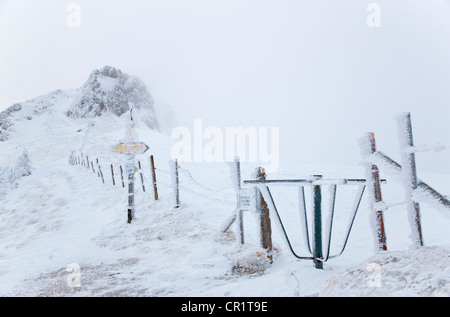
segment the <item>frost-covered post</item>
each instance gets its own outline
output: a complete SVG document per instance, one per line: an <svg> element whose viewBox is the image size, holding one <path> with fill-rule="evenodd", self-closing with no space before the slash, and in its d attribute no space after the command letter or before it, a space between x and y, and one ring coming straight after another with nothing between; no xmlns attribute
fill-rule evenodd
<svg viewBox="0 0 450 317"><path fill-rule="evenodd" d="M372 164L369 162L364 162L366 177L366 184L369 191L369 199L370 223L375 236L376 245L377 251L387 251L386 237L383 216L383 207L379 171L377 165ZM365 160L366 159L376 152L376 146L374 132L369 132L359 139L359 143L361 154Z"/></svg>
<svg viewBox="0 0 450 317"><path fill-rule="evenodd" d="M412 199L413 192L418 186L417 174L416 170L415 155L413 149L414 146L410 113L406 112L396 117L398 130L400 150L401 155L402 175L403 184L405 191L408 217L412 232L411 237L415 246L419 247L423 246L423 243L420 214L420 205Z"/></svg>
<svg viewBox="0 0 450 317"><path fill-rule="evenodd" d="M122 184L123 189L125 187L123 173L123 169L121 165L120 166L121 178Z"/></svg>
<svg viewBox="0 0 450 317"><path fill-rule="evenodd" d="M272 240L271 235L272 235L270 215L268 206L261 193L260 195L257 196L258 202L257 208L259 209L260 223L261 246L267 250L269 260L271 263L273 259L272 256L272 251L273 249L272 244ZM259 167L257 170L257 180L266 180L266 173L264 167Z"/></svg>
<svg viewBox="0 0 450 317"><path fill-rule="evenodd" d="M245 244L244 243L244 234L243 211L240 202L241 180L240 158L237 155L234 160L234 166L235 170L234 171L234 185L236 192L237 202L235 220L236 218L236 225L238 229L239 238L238 240L241 245Z"/></svg>
<svg viewBox="0 0 450 317"><path fill-rule="evenodd" d="M127 222L131 223L135 216L134 193L134 185L135 163L135 153L132 151L125 152L126 158L125 171L127 176L128 182L127 181L128 189L128 197L127 218ZM135 132L134 130L135 124L133 120L132 111L132 107L130 110L130 120L126 126L126 132L125 136L124 141L131 144L134 140Z"/></svg>
<svg viewBox="0 0 450 317"><path fill-rule="evenodd" d="M103 185L105 183L103 174L101 168L101 167L99 164L99 169L102 181Z"/></svg>
<svg viewBox="0 0 450 317"><path fill-rule="evenodd" d="M153 188L154 193L154 197L155 201L159 199L158 194L157 187L156 172L154 158L152 154L150 157L150 162L152 178Z"/></svg>
<svg viewBox="0 0 450 317"><path fill-rule="evenodd" d="M100 177L99 165L99 161L97 157L96 159L97 169L97 176Z"/></svg>
<svg viewBox="0 0 450 317"><path fill-rule="evenodd" d="M170 161L170 165L172 172L172 182L174 197L175 208L179 208L180 203L179 190L179 181L178 164L178 160L176 159L172 161Z"/></svg>
<svg viewBox="0 0 450 317"><path fill-rule="evenodd" d="M319 269L323 269L323 265L322 258L323 260L322 239L322 218L321 205L322 201L321 186L319 185L313 185L313 220L312 218L313 224L313 261L315 268ZM321 178L321 175L314 175L313 177L317 180Z"/></svg>
<svg viewBox="0 0 450 317"><path fill-rule="evenodd" d="M97 166L99 173L98 171L98 176L101 177L103 183L104 185L104 179L100 164L99 163L98 157L96 160L97 164Z"/></svg>
<svg viewBox="0 0 450 317"><path fill-rule="evenodd" d="M114 173L113 164L111 164L111 169L112 181L114 187L115 185L115 180Z"/></svg>
<svg viewBox="0 0 450 317"><path fill-rule="evenodd" d="M134 218L135 211L134 198L134 175L135 159L135 155L133 154L128 154L126 160L126 165L125 169L128 180L127 185L128 183L128 196L127 217L127 223L131 223Z"/></svg>
<svg viewBox="0 0 450 317"><path fill-rule="evenodd" d="M132 107L130 107L130 118L129 122L125 125L126 131L125 136L122 143L120 143L112 147L112 152L117 153L124 154L126 157L125 171L127 175L128 181L128 200L127 213L128 223L131 223L134 218L135 211L134 198L134 185L135 163L135 156L138 154L144 154L149 148L145 143L141 142L134 142L137 137L134 127L135 127L132 114ZM123 178L123 172L121 167L122 184L124 187Z"/></svg>
<svg viewBox="0 0 450 317"><path fill-rule="evenodd" d="M141 163L138 159L138 165L140 176L142 188L143 192L145 192L145 187L144 183L142 170L141 165Z"/></svg>
<svg viewBox="0 0 450 317"><path fill-rule="evenodd" d="M226 224L221 231L225 233L231 227L234 222L238 219L237 224L239 235L239 239L237 239L241 245L244 244L244 236L243 217L243 213L241 201L241 194L242 196L241 187L241 176L240 159L237 155L234 159L234 162L229 164L230 170L230 175L232 180L232 184L236 194L236 208L233 214L226 223Z"/></svg>

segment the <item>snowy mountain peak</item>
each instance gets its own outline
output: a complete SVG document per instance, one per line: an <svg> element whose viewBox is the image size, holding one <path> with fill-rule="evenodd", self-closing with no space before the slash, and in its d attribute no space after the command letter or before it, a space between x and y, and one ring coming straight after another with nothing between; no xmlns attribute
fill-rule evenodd
<svg viewBox="0 0 450 317"><path fill-rule="evenodd" d="M158 131L160 130L153 106L153 99L143 81L135 76L131 76L114 67L107 66L92 71L87 80L80 88L71 90L57 90L30 100L15 104L0 113L0 141L7 141L15 132L17 123L30 121L45 114L59 113L68 118L92 118L101 116L106 113L110 113L118 117L129 111L131 106L136 109L141 122L151 129Z"/></svg>
<svg viewBox="0 0 450 317"><path fill-rule="evenodd" d="M143 110L141 120L151 129L159 130L159 126L155 114L153 107L153 100L144 83L138 78L127 74L116 68L109 66L92 71L87 81L78 89L71 107L66 113L69 117L78 118L90 118L100 116L105 112L110 112L119 117L130 109L130 102L137 109Z"/></svg>

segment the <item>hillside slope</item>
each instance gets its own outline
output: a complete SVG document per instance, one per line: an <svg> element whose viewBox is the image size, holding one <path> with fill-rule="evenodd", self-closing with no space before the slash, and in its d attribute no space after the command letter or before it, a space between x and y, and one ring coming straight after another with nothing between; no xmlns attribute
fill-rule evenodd
<svg viewBox="0 0 450 317"><path fill-rule="evenodd" d="M149 125L149 109L135 107L135 120L138 140L150 145L150 151L136 158L141 162L146 191L142 189L139 172L136 176L136 219L129 225L126 220L127 192L121 185L118 167L124 164L124 155L111 153L111 148L124 137L128 112L101 111L101 115L68 116L67 112L73 105L79 90L57 91L17 105L3 114L7 135L0 144L0 166L13 166L20 155L27 149L33 169L31 175L20 177L15 187L7 190L1 197L0 222L0 294L4 296L319 296L395 296L402 293L411 296L449 296L448 285L450 278L448 253L450 220L429 206L422 205L424 239L428 247L422 253L409 251L409 227L403 206L391 206L385 216L389 253L376 255L374 251L366 198L362 202L345 252L339 257L326 262L323 270L316 270L310 260L297 260L291 253L273 218L274 261L271 265L259 245L258 214L253 209L244 213L245 245L239 246L234 236L235 225L226 234L220 231L235 211L236 197L227 163L180 163L181 207L173 208L172 178L169 165L172 140L159 133L157 127ZM274 187L272 193L295 250L300 253L305 253L298 212L298 188ZM281 161L280 170L268 178L303 178L316 173L328 177L364 177L363 167L323 166ZM332 254L342 245L343 235L349 221L349 211L355 195L355 188L341 185L338 189L332 245ZM69 157L74 151L101 165L105 183L94 169L69 164ZM381 264L382 286L375 291L364 286L372 272L366 268L371 262ZM382 190L386 201L399 201L403 195L402 189L389 180ZM154 154L160 200L154 201L150 180L149 154ZM430 174L422 177L442 190L450 192L448 175ZM414 255L440 259L439 272L434 271L436 267L414 259ZM242 179L252 179L256 165L243 162ZM420 272L421 279L407 278L409 272ZM111 163L114 168L116 184L112 184ZM398 285L406 284L404 293L398 292ZM406 267L399 270L397 263Z"/></svg>

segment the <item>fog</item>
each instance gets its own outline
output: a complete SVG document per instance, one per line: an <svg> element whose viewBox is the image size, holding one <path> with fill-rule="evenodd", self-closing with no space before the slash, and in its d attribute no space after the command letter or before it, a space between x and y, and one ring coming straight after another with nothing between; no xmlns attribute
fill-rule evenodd
<svg viewBox="0 0 450 317"><path fill-rule="evenodd" d="M155 101L155 107L166 125L192 127L195 119L202 119L204 127L278 127L280 135L280 160L353 165L361 163L357 140L364 132L375 131L378 148L398 160L397 135L394 116L407 110L412 113L414 135L416 144L450 143L450 1L440 0L341 1L259 0L112 0L106 1L14 0L0 2L0 111L11 105L57 89L79 88L92 70L107 65L115 66L127 73L140 77L147 85ZM417 160L421 171L450 172L450 150L438 153L419 153ZM367 5L375 2L380 9L380 25L369 28ZM80 9L79 27L69 27L67 20L70 14L67 10L69 3L75 3Z"/></svg>

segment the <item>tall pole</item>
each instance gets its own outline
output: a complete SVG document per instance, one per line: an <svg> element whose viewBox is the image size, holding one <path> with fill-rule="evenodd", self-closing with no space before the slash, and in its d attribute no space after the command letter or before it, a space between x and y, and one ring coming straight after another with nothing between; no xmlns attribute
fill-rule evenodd
<svg viewBox="0 0 450 317"><path fill-rule="evenodd" d="M237 200L236 213L235 215L236 223L238 230L239 239L238 240L241 245L245 244L244 243L244 232L243 211L240 202L241 180L241 175L240 160L238 156L236 156L234 160L235 166L235 185Z"/></svg>
<svg viewBox="0 0 450 317"><path fill-rule="evenodd" d="M134 202L134 175L135 159L135 155L133 154L129 154L127 155L126 166L126 173L128 176L128 209L127 207L128 223L130 223L134 218L135 209Z"/></svg>
<svg viewBox="0 0 450 317"><path fill-rule="evenodd" d="M180 204L179 187L179 180L178 165L178 161L176 158L173 162L173 170L174 176L173 174L174 180L174 185L173 183L174 188L175 202L175 208L179 208Z"/></svg>
<svg viewBox="0 0 450 317"><path fill-rule="evenodd" d="M113 164L111 164L111 168L112 182L114 186L115 184L115 180L114 173Z"/></svg>
<svg viewBox="0 0 450 317"><path fill-rule="evenodd" d="M379 170L376 164L367 163L365 164L367 184L369 191L369 198L371 221L374 225L375 234L377 243L376 244L378 251L386 251L387 249L386 236L383 217L383 210L378 206L382 201L381 187L380 183ZM375 136L373 132L367 132L360 140L360 149L363 156L368 157L376 152Z"/></svg>
<svg viewBox="0 0 450 317"><path fill-rule="evenodd" d="M408 214L409 221L411 227L413 243L415 247L419 247L423 246L423 239L422 235L420 209L419 204L412 199L413 192L418 186L415 158L415 154L412 150L414 146L410 113L403 113L397 117L398 130L399 136L399 141L402 159L402 176L405 188Z"/></svg>
<svg viewBox="0 0 450 317"><path fill-rule="evenodd" d="M126 160L126 164L125 169L128 180L128 204L127 211L128 223L131 223L134 218L135 211L134 198L134 185L135 153L131 152L125 155L127 156ZM132 109L130 109L130 120L126 127L126 135L125 140L130 143L134 141L134 133L135 135L134 126L135 126L132 115Z"/></svg>
<svg viewBox="0 0 450 317"><path fill-rule="evenodd" d="M273 260L272 251L273 250L272 243L271 232L272 234L269 208L261 193L258 199L258 205L260 221L260 232L261 244L262 248L267 249L267 256L272 264ZM266 180L266 173L264 167L259 167L257 171L257 180Z"/></svg>
<svg viewBox="0 0 450 317"><path fill-rule="evenodd" d="M122 184L123 189L125 186L123 173L123 169L121 165L120 166L121 178Z"/></svg>
<svg viewBox="0 0 450 317"><path fill-rule="evenodd" d="M138 165L140 176L142 188L143 192L145 192L145 187L144 183L142 170L140 161L138 159Z"/></svg>
<svg viewBox="0 0 450 317"><path fill-rule="evenodd" d="M237 219L239 220L237 224L239 235L239 239L237 239L240 244L244 244L244 236L243 219L243 215L241 203L241 177L240 160L237 155L234 160L234 166L232 171L235 193L236 191L236 211L228 221L222 230L222 232L226 232Z"/></svg>
<svg viewBox="0 0 450 317"><path fill-rule="evenodd" d="M155 168L155 164L153 155L151 155L150 158L151 167L152 175L152 181L153 185L154 197L155 201L159 199L158 194L157 188L157 184Z"/></svg>
<svg viewBox="0 0 450 317"><path fill-rule="evenodd" d="M321 204L322 200L321 187L320 185L313 185L313 261L315 268L319 269L323 269L323 265L322 258L323 260L322 239L322 221ZM322 177L318 175L314 175L318 180Z"/></svg>

